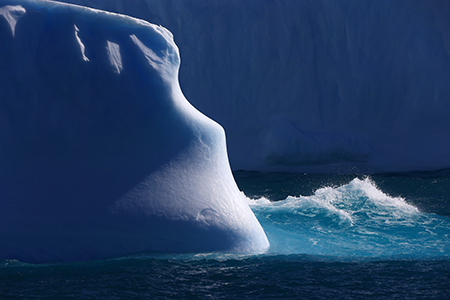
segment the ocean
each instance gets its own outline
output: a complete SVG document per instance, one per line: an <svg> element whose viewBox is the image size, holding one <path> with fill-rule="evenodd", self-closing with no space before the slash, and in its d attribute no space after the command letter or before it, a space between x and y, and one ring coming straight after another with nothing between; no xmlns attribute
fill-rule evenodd
<svg viewBox="0 0 450 300"><path fill-rule="evenodd" d="M237 171L233 173L239 187L248 198L249 204L265 230L271 244L270 250L262 254L204 253L173 254L167 253L146 253L106 260L75 263L30 264L12 260L0 260L0 299L264 299L448 299L450 292L450 170L370 175L332 175L285 173L268 173Z"/></svg>

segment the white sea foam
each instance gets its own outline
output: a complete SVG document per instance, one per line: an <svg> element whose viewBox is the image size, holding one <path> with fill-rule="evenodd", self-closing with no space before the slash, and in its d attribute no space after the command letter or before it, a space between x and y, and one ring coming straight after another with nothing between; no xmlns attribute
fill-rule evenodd
<svg viewBox="0 0 450 300"><path fill-rule="evenodd" d="M432 214L423 213L400 197L392 197L386 194L377 187L370 178L361 179L355 178L348 184L338 187L328 187L320 188L312 196L290 196L280 201L271 201L265 197L255 200L248 200L251 207L257 216L266 232L271 243L270 253L277 254L297 254L301 253L340 256L355 256L370 257L404 255L417 256L450 255L450 243L447 237L450 233L450 224L449 219Z"/></svg>

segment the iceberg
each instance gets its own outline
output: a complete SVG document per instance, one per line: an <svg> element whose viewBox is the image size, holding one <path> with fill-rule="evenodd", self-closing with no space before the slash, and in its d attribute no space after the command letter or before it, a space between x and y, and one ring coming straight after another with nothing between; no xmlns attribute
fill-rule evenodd
<svg viewBox="0 0 450 300"><path fill-rule="evenodd" d="M114 257L149 251L179 252L221 251L260 252L270 245L264 232L233 179L227 156L225 134L222 127L195 109L185 98L178 83L179 52L168 29L135 18L74 5L48 1L0 0L0 140L0 259L15 259L28 262L59 261L76 261Z"/></svg>
<svg viewBox="0 0 450 300"><path fill-rule="evenodd" d="M286 1L260 0L189 0L61 0L134 16L166 27L172 32L181 51L180 83L188 99L201 111L221 124L227 133L228 152L232 169L268 171L365 173L437 169L450 167L450 117L450 5L448 1L428 0L397 1L385 0L338 1L318 0Z"/></svg>

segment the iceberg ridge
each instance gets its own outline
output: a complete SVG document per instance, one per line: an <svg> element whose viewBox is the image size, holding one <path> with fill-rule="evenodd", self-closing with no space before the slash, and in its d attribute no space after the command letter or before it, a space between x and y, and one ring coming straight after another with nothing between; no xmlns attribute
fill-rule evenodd
<svg viewBox="0 0 450 300"><path fill-rule="evenodd" d="M147 251L181 252L216 251L259 252L269 246L263 230L236 185L229 166L223 128L197 111L184 97L178 84L179 52L168 29L138 19L78 6L49 1L25 1L1 0L0 5L0 139L0 259L17 259L23 261L72 261L107 258Z"/></svg>

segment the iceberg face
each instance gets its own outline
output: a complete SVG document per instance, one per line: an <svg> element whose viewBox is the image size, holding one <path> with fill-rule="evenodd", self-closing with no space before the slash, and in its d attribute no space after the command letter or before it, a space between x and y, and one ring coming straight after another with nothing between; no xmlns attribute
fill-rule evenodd
<svg viewBox="0 0 450 300"><path fill-rule="evenodd" d="M450 6L447 1L429 0L396 1L386 0L339 1L313 0L298 1L246 0L213 1L209 0L182 1L178 0L64 0L107 10L120 12L163 25L172 32L181 51L180 83L186 95L198 109L224 126L227 133L228 151L232 169L277 171L326 172L373 172L427 170L450 167L450 117L450 30L448 25ZM276 134L284 125L274 124L273 119L283 120L290 124L283 132L282 137Z"/></svg>
<svg viewBox="0 0 450 300"><path fill-rule="evenodd" d="M69 261L104 258L146 251L182 252L187 251L262 251L269 246L266 236L235 183L228 162L224 131L218 124L201 114L184 98L178 83L179 54L170 32L164 28L137 19L76 6L47 1L2 1L0 5L0 137L0 259L18 259L22 261Z"/></svg>

